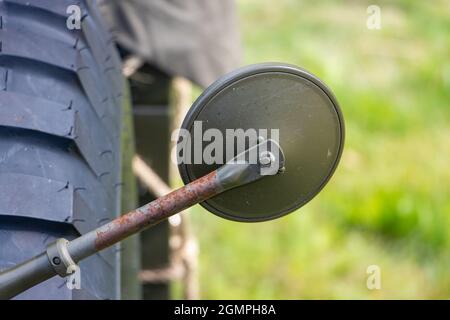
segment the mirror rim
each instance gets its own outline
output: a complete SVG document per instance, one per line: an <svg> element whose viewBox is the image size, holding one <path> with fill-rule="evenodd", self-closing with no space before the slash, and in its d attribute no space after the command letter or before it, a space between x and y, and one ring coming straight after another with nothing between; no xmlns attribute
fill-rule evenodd
<svg viewBox="0 0 450 320"><path fill-rule="evenodd" d="M290 64L274 62L267 62L265 63L253 64L239 68L223 76L206 88L200 96L196 99L187 113L180 128L188 130L192 127L193 123L206 105L218 94L224 89L233 84L247 77L262 73L274 72L289 73L303 78L318 86L328 97L332 103L336 112L338 118L340 130L339 150L334 164L326 177L311 196L305 202L300 202L288 209L283 210L274 215L268 217L258 218L246 218L233 216L217 209L205 201L199 204L204 208L216 215L231 221L246 222L259 222L273 220L286 215L300 208L313 199L324 187L329 181L335 172L341 158L343 152L345 139L345 127L343 115L338 103L334 95L331 91L319 78L302 68ZM188 184L194 180L189 177L188 170L188 165L184 164L179 164L178 169L184 184Z"/></svg>

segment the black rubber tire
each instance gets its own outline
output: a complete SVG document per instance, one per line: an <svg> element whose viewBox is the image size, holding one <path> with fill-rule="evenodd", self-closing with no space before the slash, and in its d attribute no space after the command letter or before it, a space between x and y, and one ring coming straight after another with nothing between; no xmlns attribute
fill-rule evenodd
<svg viewBox="0 0 450 320"><path fill-rule="evenodd" d="M119 214L120 202L120 136L123 81L119 57L112 38L104 27L94 2L76 0L2 0L0 4L0 269L8 268L45 250L46 246L59 237L71 239L111 220ZM118 247L113 247L81 262L81 290L68 290L65 279L55 277L19 295L18 299L118 299L120 294L119 263L120 259ZM66 25L68 6L76 4L82 10L81 29L69 30Z"/></svg>

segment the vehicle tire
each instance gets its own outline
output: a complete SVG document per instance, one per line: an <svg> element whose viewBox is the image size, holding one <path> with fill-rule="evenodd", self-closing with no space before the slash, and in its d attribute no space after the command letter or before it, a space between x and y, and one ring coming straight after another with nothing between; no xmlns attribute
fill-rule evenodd
<svg viewBox="0 0 450 320"><path fill-rule="evenodd" d="M71 239L101 225L117 216L120 209L121 170L120 136L124 81L121 72L120 59L111 36L104 27L94 1L52 0L2 0L0 4L0 270L11 267L45 250L47 245L60 237ZM68 290L65 278L55 277L17 296L18 299L116 299L120 297L120 250L115 246L80 262L81 278L81 290ZM77 28L77 8L80 8L79 23L81 28ZM70 25L67 19L74 19Z"/></svg>

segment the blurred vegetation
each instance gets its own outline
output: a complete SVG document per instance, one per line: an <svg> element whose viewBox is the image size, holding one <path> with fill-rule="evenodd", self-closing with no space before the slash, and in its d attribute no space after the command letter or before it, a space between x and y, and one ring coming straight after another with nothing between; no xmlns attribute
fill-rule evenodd
<svg viewBox="0 0 450 320"><path fill-rule="evenodd" d="M203 298L257 299L382 298L390 299L401 298L450 298L450 30L449 1L376 1L381 8L382 30L370 30L366 28L367 7L374 2L357 1L239 0L238 4L246 64L267 61L281 61L296 64L319 76L332 89L341 105L346 121L346 144L341 164L332 180L318 197L297 212L277 221L255 224L241 224L222 220L197 207L193 216L201 250L200 257L201 291ZM370 291L366 288L367 266L376 264L381 267L382 289Z"/></svg>

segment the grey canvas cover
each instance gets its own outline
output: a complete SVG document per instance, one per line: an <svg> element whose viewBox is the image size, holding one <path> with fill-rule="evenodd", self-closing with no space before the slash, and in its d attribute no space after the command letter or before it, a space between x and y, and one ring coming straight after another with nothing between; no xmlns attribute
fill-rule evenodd
<svg viewBox="0 0 450 320"><path fill-rule="evenodd" d="M223 74L238 66L240 62L241 52L237 22L237 16L234 0L99 0L101 10L119 44L128 50L170 74L183 76L204 87L211 83Z"/></svg>

